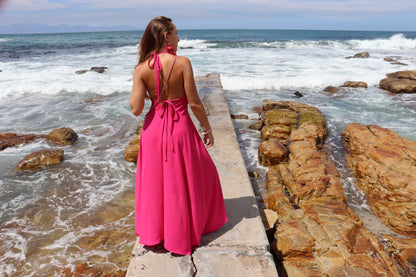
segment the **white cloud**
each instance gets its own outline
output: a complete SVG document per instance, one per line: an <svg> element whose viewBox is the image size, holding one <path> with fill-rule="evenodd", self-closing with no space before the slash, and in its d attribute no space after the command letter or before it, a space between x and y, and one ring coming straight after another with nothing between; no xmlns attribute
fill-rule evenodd
<svg viewBox="0 0 416 277"><path fill-rule="evenodd" d="M44 10L62 8L67 7L67 5L66 5L61 2L56 2L49 0L6 0L4 4L4 8L8 10L15 11L23 11Z"/></svg>
<svg viewBox="0 0 416 277"><path fill-rule="evenodd" d="M197 0L124 0L24 0L6 0L5 8L11 10L42 10L69 7L72 6L81 6L88 9L130 9L147 10L151 8L155 13L161 9L165 12L169 12L170 8L173 12L179 8L186 11L191 14L198 10L198 11L218 9L222 9L230 11L246 12L250 13L254 12L271 13L295 13L312 14L316 13L320 14L335 13L345 14L348 13L357 13L361 14L366 13L376 14L383 13L394 13L416 11L416 1L412 0L399 0L395 1L385 0Z"/></svg>

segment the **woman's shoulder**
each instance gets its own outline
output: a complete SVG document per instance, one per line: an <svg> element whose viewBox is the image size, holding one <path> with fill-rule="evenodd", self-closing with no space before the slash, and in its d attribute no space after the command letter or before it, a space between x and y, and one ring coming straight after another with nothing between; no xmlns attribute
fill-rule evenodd
<svg viewBox="0 0 416 277"><path fill-rule="evenodd" d="M136 75L140 75L144 73L148 67L147 64L147 62L144 62L137 64L134 69L133 74Z"/></svg>
<svg viewBox="0 0 416 277"><path fill-rule="evenodd" d="M187 69L188 67L188 69L192 67L191 64L191 62L189 58L185 56L177 56L176 61L176 66L179 67L183 69Z"/></svg>

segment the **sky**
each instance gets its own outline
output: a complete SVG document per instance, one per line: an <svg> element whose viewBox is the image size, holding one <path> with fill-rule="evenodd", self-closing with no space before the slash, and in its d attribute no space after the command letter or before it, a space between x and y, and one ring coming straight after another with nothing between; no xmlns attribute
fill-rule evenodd
<svg viewBox="0 0 416 277"><path fill-rule="evenodd" d="M373 30L396 31L416 31L416 0L265 0L0 0L0 33L45 32L72 30L80 31L94 28L94 30L143 30L149 21L156 16L162 15L172 18L178 29L299 29L322 30Z"/></svg>

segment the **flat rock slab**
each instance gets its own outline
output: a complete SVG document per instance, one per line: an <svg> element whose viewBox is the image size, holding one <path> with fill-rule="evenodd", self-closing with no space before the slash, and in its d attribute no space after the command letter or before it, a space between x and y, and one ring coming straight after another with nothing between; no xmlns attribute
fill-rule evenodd
<svg viewBox="0 0 416 277"><path fill-rule="evenodd" d="M245 165L239 146L227 104L224 96L219 74L209 74L205 77L196 78L199 92L206 108L215 138L215 145L208 150L217 167L221 182L228 218L228 222L217 232L204 235L201 240L201 246L195 250L191 256L177 256L160 249L146 249L137 242L133 251L133 257L126 276L131 277L137 276L156 277L167 276L171 277L178 276L203 276L210 277L223 276L228 277L263 276L272 277L278 275L272 256L269 250L269 244Z"/></svg>

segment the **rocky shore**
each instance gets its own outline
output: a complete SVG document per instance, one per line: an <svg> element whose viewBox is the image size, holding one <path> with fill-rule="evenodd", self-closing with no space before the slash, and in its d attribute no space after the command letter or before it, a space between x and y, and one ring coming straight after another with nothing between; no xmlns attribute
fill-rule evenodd
<svg viewBox="0 0 416 277"><path fill-rule="evenodd" d="M391 131L376 126L368 127L352 123L342 135L350 152L349 165L354 168L361 187L368 194L370 202L383 220L399 232L407 234L409 238L400 238L390 235L376 236L364 225L359 216L348 206L337 169L325 151L324 139L327 133L325 119L318 109L301 103L285 101L263 100L264 125L261 131L262 141L259 147L259 163L268 167L267 178L268 197L265 201L266 206L277 213L277 218L269 219L268 226L275 226L268 231L275 257L280 262L279 275L284 276L414 276L416 272L415 262L416 244L414 213L415 142L406 140Z"/></svg>

